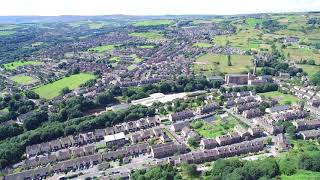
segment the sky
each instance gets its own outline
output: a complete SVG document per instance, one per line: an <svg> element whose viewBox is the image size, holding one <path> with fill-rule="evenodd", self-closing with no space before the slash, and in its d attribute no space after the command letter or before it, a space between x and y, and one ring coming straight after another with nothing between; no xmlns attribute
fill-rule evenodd
<svg viewBox="0 0 320 180"><path fill-rule="evenodd" d="M15 15L37 15L46 16L69 15L109 15L114 14L137 15L173 15L196 14L221 15L244 14L256 13L277 12L290 12L313 11L320 11L320 0L1 0L0 12L0 16Z"/></svg>

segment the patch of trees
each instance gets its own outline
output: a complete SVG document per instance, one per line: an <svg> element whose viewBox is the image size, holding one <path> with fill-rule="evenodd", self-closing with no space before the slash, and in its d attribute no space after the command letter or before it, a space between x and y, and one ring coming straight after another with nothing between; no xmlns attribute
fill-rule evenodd
<svg viewBox="0 0 320 180"><path fill-rule="evenodd" d="M217 160L214 164L213 162L212 169L207 174L210 178L211 179L223 179L221 180L228 179L236 179L249 180L262 178L269 179L273 178L281 174L277 162L274 158L267 158L262 160L252 161L242 161L238 159L234 159L229 159Z"/></svg>
<svg viewBox="0 0 320 180"><path fill-rule="evenodd" d="M310 79L313 84L317 86L320 86L320 71L318 72L313 75L312 75Z"/></svg>
<svg viewBox="0 0 320 180"><path fill-rule="evenodd" d="M14 119L18 116L22 114L24 114L35 109L35 105L32 101L17 93L10 96L11 95L8 95L2 98L0 96L0 109L8 108L8 113L0 117L0 122L4 122L10 120L10 119Z"/></svg>
<svg viewBox="0 0 320 180"><path fill-rule="evenodd" d="M282 62L278 61L273 61L273 63L261 68L260 75L271 75L275 76L276 75L280 72L284 73L288 73L292 76L296 76L299 73L303 73L303 70L300 68L295 67L293 66L289 66L289 64L287 63Z"/></svg>
<svg viewBox="0 0 320 180"><path fill-rule="evenodd" d="M24 131L22 127L16 124L11 124L9 125L1 125L0 128L0 140L1 140L11 137L16 136L20 134Z"/></svg>
<svg viewBox="0 0 320 180"><path fill-rule="evenodd" d="M48 116L47 112L43 111L35 111L31 113L33 114L28 117L23 121L23 125L26 130L32 130L38 128L40 125L48 120Z"/></svg>
<svg viewBox="0 0 320 180"><path fill-rule="evenodd" d="M138 170L133 173L132 172L131 178L134 180L152 180L156 179L171 180L175 180L182 179L176 167L174 167L171 165L164 165L156 167L146 170Z"/></svg>
<svg viewBox="0 0 320 180"><path fill-rule="evenodd" d="M265 83L265 84L253 86L244 86L231 88L227 88L221 87L220 90L222 93L229 92L236 92L251 91L255 91L257 93L263 93L267 92L276 91L278 90L278 85L275 83Z"/></svg>
<svg viewBox="0 0 320 180"><path fill-rule="evenodd" d="M281 25L278 21L274 20L265 20L267 21L263 21L262 24L262 29L266 31L267 32L271 33L279 30L284 29L288 26L284 25Z"/></svg>
<svg viewBox="0 0 320 180"><path fill-rule="evenodd" d="M133 100L139 99L147 97L151 94L153 93L160 92L166 94L170 93L189 92L199 90L204 90L210 88L219 88L222 84L217 81L208 81L205 76L197 77L187 77L183 76L173 81L167 82L169 81L164 81L154 85L146 85L139 87L133 87L125 88L115 87L109 92L115 96L122 96L126 98L129 102Z"/></svg>
<svg viewBox="0 0 320 180"><path fill-rule="evenodd" d="M316 25L320 25L320 18L310 18L307 23L307 24Z"/></svg>

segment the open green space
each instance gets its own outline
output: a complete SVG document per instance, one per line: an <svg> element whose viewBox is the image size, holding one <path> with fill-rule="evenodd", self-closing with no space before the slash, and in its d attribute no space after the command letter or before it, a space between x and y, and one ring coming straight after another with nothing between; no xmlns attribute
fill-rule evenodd
<svg viewBox="0 0 320 180"><path fill-rule="evenodd" d="M44 42L35 42L30 45L33 47L39 46L44 44Z"/></svg>
<svg viewBox="0 0 320 180"><path fill-rule="evenodd" d="M311 76L316 73L320 71L320 65L309 65L303 64L300 64L296 65L296 66L303 69L303 71L308 73L308 76Z"/></svg>
<svg viewBox="0 0 320 180"><path fill-rule="evenodd" d="M15 31L0 31L0 36L7 36L15 34Z"/></svg>
<svg viewBox="0 0 320 180"><path fill-rule="evenodd" d="M41 86L33 90L35 92L41 96L43 98L47 99L51 99L57 96L59 96L60 91L64 88L67 87L71 90L73 90L80 86L82 84L88 81L89 80L93 79L96 77L94 75L85 73L81 73L79 74L73 75L69 77L65 77L59 80L52 83Z"/></svg>
<svg viewBox="0 0 320 180"><path fill-rule="evenodd" d="M34 66L42 64L42 62L36 61L15 61L13 62L9 62L11 63L4 64L4 68L7 70L14 70L18 67L28 65L36 65Z"/></svg>
<svg viewBox="0 0 320 180"><path fill-rule="evenodd" d="M164 38L162 34L155 32L137 32L133 33L128 34L131 36L143 38L157 40L162 39Z"/></svg>
<svg viewBox="0 0 320 180"><path fill-rule="evenodd" d="M172 20L145 20L147 21L142 21L134 23L133 25L136 26L157 26L166 25L170 25L174 23L174 21Z"/></svg>
<svg viewBox="0 0 320 180"><path fill-rule="evenodd" d="M248 18L246 21L246 22L249 26L253 28L258 24L258 25L261 24L262 24L263 20L262 19L254 18Z"/></svg>
<svg viewBox="0 0 320 180"><path fill-rule="evenodd" d="M33 77L24 75L17 75L10 78L10 79L16 82L17 83L24 85L27 85L32 83L36 81Z"/></svg>
<svg viewBox="0 0 320 180"><path fill-rule="evenodd" d="M298 170L296 174L290 176L284 175L281 176L281 180L319 180L320 178L320 172L309 171L303 170Z"/></svg>
<svg viewBox="0 0 320 180"><path fill-rule="evenodd" d="M11 30L18 28L19 26L12 24L2 24L4 25L0 25L0 31Z"/></svg>
<svg viewBox="0 0 320 180"><path fill-rule="evenodd" d="M239 30L236 34L216 36L213 41L215 43L222 46L229 46L238 48L242 50L260 50L260 48L264 48L268 47L267 45L274 40L273 36L264 37L262 31L255 29L241 29L243 30Z"/></svg>
<svg viewBox="0 0 320 180"><path fill-rule="evenodd" d="M291 104L294 103L298 102L299 100L298 98L294 96L289 94L285 94L278 91L272 91L274 92L260 93L258 94L266 97L278 100L279 103L283 105L288 103L290 102Z"/></svg>
<svg viewBox="0 0 320 180"><path fill-rule="evenodd" d="M193 66L194 71L197 73L203 73L207 75L218 75L222 73L239 73L248 72L253 66L252 60L252 56L246 55L231 55L231 65L230 67L228 63L228 59L227 55L215 54L211 54L209 53L202 56L197 59Z"/></svg>
<svg viewBox="0 0 320 180"><path fill-rule="evenodd" d="M103 53L109 51L111 51L115 49L121 45L118 44L115 44L111 45L105 45L92 48L88 49L88 51L96 53Z"/></svg>
<svg viewBox="0 0 320 180"><path fill-rule="evenodd" d="M195 43L194 42L193 47L204 48L209 48L213 46L212 44L208 43Z"/></svg>
<svg viewBox="0 0 320 180"><path fill-rule="evenodd" d="M284 54L289 54L290 57L289 58L293 60L298 61L302 59L303 60L315 60L316 64L320 64L320 52L318 52L315 50L314 50L307 48L301 48L293 46L291 47L289 47L283 50L286 53Z"/></svg>
<svg viewBox="0 0 320 180"><path fill-rule="evenodd" d="M210 123L208 123L202 120L203 124L200 128L195 129L200 135L206 138L214 138L221 135L227 134L228 132L232 132L234 127L238 124L239 124L237 120L235 118L231 117L230 117L225 120L222 120L218 115L218 119L213 121Z"/></svg>

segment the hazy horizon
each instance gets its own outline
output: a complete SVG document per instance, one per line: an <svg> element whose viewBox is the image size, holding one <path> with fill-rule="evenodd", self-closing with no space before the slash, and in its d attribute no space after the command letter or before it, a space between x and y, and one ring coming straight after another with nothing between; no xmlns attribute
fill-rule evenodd
<svg viewBox="0 0 320 180"><path fill-rule="evenodd" d="M84 0L69 0L65 1L61 0L11 0L9 1L5 0L0 7L0 16L61 16L65 15L82 16L116 15L152 16L171 15L234 15L245 14L268 13L290 13L301 12L320 11L320 0L270 0L266 1L258 0L226 0L222 1L218 0L133 0L124 0L110 1L92 0L88 1Z"/></svg>

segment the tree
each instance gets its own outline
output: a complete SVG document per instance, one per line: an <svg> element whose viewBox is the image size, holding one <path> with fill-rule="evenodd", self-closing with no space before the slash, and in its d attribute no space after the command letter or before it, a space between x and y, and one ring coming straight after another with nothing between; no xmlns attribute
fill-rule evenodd
<svg viewBox="0 0 320 180"><path fill-rule="evenodd" d="M68 88L70 87L65 87L60 91L60 95L64 95L69 93L72 91Z"/></svg>
<svg viewBox="0 0 320 180"><path fill-rule="evenodd" d="M191 137L190 137L187 142L188 142L189 146L194 147L194 148L199 147L199 143L195 138Z"/></svg>
<svg viewBox="0 0 320 180"><path fill-rule="evenodd" d="M195 178L199 176L200 174L199 170L198 172L197 169L196 165L192 164L188 164L184 163L186 164L182 164L182 175L183 173L186 177L191 178Z"/></svg>
<svg viewBox="0 0 320 180"><path fill-rule="evenodd" d="M227 57L228 62L228 66L232 66L231 60L231 56L229 54Z"/></svg>
<svg viewBox="0 0 320 180"><path fill-rule="evenodd" d="M320 71L311 76L311 79L310 79L313 84L317 86L320 86Z"/></svg>
<svg viewBox="0 0 320 180"><path fill-rule="evenodd" d="M39 99L39 95L36 93L32 91L27 91L23 94L25 94L27 98L32 99Z"/></svg>
<svg viewBox="0 0 320 180"><path fill-rule="evenodd" d="M315 65L315 63L316 65L315 60L308 60L307 64L311 65Z"/></svg>

